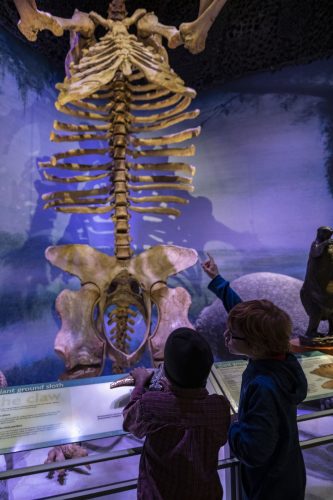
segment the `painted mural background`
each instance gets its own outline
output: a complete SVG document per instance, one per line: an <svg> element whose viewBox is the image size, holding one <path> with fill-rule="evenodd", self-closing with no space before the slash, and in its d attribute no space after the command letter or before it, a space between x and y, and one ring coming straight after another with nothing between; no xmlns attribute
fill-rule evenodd
<svg viewBox="0 0 333 500"><path fill-rule="evenodd" d="M132 217L133 244L137 253L150 245L169 243L196 248L203 259L205 251L210 251L217 260L225 277L232 279L250 272L269 271L304 278L308 249L318 226L333 223L333 59L285 69L275 73L258 74L221 86L216 85L200 92L194 105L203 111L197 121L202 127L202 133L196 142L197 154L193 161L197 168L194 193L188 196L190 203L183 208L181 218ZM62 362L52 350L59 322L54 310L55 297L64 288L79 289L78 280L62 273L48 264L44 257L45 248L51 244L86 243L104 252L111 253L113 240L112 225L106 216L67 215L43 210L41 195L56 188L42 179L36 163L62 148L48 141L53 120L59 116L54 107L56 95L54 84L63 78L52 70L51 62L36 55L29 46L0 30L0 118L1 122L0 153L0 365L11 385L55 380L62 371ZM193 296L191 317L194 321L201 309L215 298L207 290L208 278L203 275L199 264L169 282L174 285L183 284ZM107 363L104 374L111 368Z"/></svg>

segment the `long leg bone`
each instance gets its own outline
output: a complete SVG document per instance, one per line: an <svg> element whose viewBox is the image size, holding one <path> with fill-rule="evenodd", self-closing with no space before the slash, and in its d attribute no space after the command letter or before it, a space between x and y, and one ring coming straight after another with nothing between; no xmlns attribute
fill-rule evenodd
<svg viewBox="0 0 333 500"><path fill-rule="evenodd" d="M166 26L159 23L157 16L152 13L148 13L140 19L137 24L138 30L139 35L144 38L152 33L161 35L167 39L169 48L175 48L182 44L182 41L180 37L179 32L175 27L171 26Z"/></svg>

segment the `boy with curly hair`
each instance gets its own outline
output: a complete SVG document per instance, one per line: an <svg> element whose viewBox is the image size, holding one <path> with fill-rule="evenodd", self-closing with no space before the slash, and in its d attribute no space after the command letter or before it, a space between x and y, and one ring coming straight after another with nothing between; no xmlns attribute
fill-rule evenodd
<svg viewBox="0 0 333 500"><path fill-rule="evenodd" d="M243 374L240 395L238 419L230 426L228 439L230 447L235 456L239 459L244 500L304 500L306 477L304 462L299 442L297 423L297 405L306 398L307 390L307 381L303 371L295 356L289 352L289 340L292 328L291 320L288 314L268 300L253 300L244 302L220 275L213 258L209 255L209 260L202 264L204 271L212 278L209 287L222 301L228 313L227 329L224 333L225 345L231 353L249 357L249 363Z"/></svg>

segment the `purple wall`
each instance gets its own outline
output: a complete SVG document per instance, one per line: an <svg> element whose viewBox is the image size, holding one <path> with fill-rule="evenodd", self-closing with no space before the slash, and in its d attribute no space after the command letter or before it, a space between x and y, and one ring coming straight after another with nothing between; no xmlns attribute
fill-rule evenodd
<svg viewBox="0 0 333 500"><path fill-rule="evenodd" d="M332 165L333 143L333 100L331 92L333 60L285 69L277 73L256 75L222 86L217 85L200 93L194 105L203 111L196 122L202 125L202 133L196 142L197 154L193 161L198 170L194 181L196 191L189 196L190 204L185 206L179 219L134 217L132 221L134 243L138 251L150 245L169 243L196 248L200 253L211 250L227 277L231 279L248 272L259 271L279 272L300 278L304 276L308 248L318 226L333 223L333 173ZM54 77L46 61L31 55L31 50L6 34L0 33L0 60L4 60L5 49L12 48L11 58L18 64L7 65L1 81L0 104L1 133L0 146L0 166L2 177L0 203L0 331L1 350L0 368L6 372L11 383L27 383L55 379L62 370L61 363L53 352L53 343L58 327L53 305L57 293L65 287L78 288L78 281L51 268L44 259L44 250L49 244L70 243L87 243L110 253L113 239L111 222L104 216L64 215L42 209L41 194L55 188L43 181L35 163L62 148L49 142L49 134L57 114L53 104L56 96L53 86ZM170 281L174 284L183 283L193 295L192 318L196 317L201 309L213 298L206 290L207 279L202 274L199 266ZM15 72L20 69L20 80Z"/></svg>

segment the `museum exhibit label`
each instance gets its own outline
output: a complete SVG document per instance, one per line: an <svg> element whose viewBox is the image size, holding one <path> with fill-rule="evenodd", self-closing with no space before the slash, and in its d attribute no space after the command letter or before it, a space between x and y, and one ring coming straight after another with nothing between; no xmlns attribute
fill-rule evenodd
<svg viewBox="0 0 333 500"><path fill-rule="evenodd" d="M300 363L308 381L308 393L305 401L327 398L333 396L333 356L324 354L315 351L297 357ZM242 376L248 362L244 360L236 360L234 361L218 362L213 365L212 373L223 394L227 397L230 402L233 413L238 413L238 406Z"/></svg>
<svg viewBox="0 0 333 500"><path fill-rule="evenodd" d="M124 433L122 426L123 419L122 414L123 407L127 404L133 387L125 386L110 389L110 383L120 376L116 375L90 379L61 382L45 383L30 385L0 388L0 453L13 452L105 437Z"/></svg>

